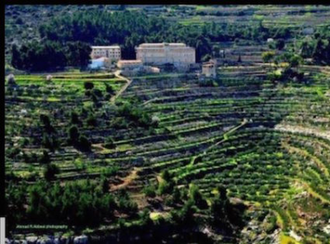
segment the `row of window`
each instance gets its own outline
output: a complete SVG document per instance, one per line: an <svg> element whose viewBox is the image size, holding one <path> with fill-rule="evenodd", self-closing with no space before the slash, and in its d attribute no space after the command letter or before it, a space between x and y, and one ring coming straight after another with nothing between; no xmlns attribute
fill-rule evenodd
<svg viewBox="0 0 330 244"><path fill-rule="evenodd" d="M95 51L113 51L120 52L120 49L92 49Z"/></svg>
<svg viewBox="0 0 330 244"><path fill-rule="evenodd" d="M118 54L119 56L120 52L109 52L101 51L97 51L93 53L98 54L106 54L104 53L111 54Z"/></svg>
<svg viewBox="0 0 330 244"><path fill-rule="evenodd" d="M140 58L149 57L164 58L186 58L195 57L195 55L161 55L149 54L147 55L137 55L137 57L142 57Z"/></svg>
<svg viewBox="0 0 330 244"><path fill-rule="evenodd" d="M196 55L193 53L188 53L184 54L180 53L173 53L169 55L165 55L160 53L145 53L143 54L137 54L137 56L141 57L145 56L146 57L166 57L164 56L171 57L193 57Z"/></svg>
<svg viewBox="0 0 330 244"><path fill-rule="evenodd" d="M194 53L194 51L188 50L170 50L166 52L164 51L166 50L140 50L136 52L139 53L143 54L150 53L170 53L174 54L181 53L190 54Z"/></svg>
<svg viewBox="0 0 330 244"><path fill-rule="evenodd" d="M172 59L168 58L153 58L145 57L147 58L143 59L143 62L166 62L164 63L168 62L172 63L173 62L185 62L183 63L190 62L194 62L194 60L192 59L183 58L179 59L171 58Z"/></svg>

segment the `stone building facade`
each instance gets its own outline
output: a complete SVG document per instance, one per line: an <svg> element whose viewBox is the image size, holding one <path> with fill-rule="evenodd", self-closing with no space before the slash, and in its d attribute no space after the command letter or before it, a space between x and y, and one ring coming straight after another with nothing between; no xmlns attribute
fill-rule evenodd
<svg viewBox="0 0 330 244"><path fill-rule="evenodd" d="M202 74L206 76L204 77L209 77L216 78L217 75L216 70L217 66L217 62L214 60L210 60L209 62L203 63L202 68Z"/></svg>
<svg viewBox="0 0 330 244"><path fill-rule="evenodd" d="M136 49L136 59L141 60L144 64L157 65L172 64L176 67L188 66L196 62L195 49L187 46L183 43L145 43L140 45Z"/></svg>
<svg viewBox="0 0 330 244"><path fill-rule="evenodd" d="M121 59L121 50L120 46L91 46L92 50L91 57L93 59L97 59L102 57L106 57L107 58L111 61L117 61Z"/></svg>
<svg viewBox="0 0 330 244"><path fill-rule="evenodd" d="M141 61L142 60L119 60L117 63L118 68L123 69L130 69L141 68L143 65Z"/></svg>

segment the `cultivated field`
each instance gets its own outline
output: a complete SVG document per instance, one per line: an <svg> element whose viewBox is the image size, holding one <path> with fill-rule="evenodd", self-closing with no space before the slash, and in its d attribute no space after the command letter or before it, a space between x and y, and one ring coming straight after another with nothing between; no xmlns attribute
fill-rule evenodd
<svg viewBox="0 0 330 244"><path fill-rule="evenodd" d="M64 72L51 74L47 79L48 73L15 75L15 82L5 82L5 150L6 183L10 209L8 226L14 237L26 238L25 234L44 234L41 230L15 228L17 224L30 224L28 220L43 224L60 219L59 224L69 225L64 231L51 230L53 234L59 232L65 237L90 234L101 238L104 233L112 235L109 243L135 243L139 232L154 228L161 238L168 233L187 236L188 240L167 243L193 243L198 236L198 243L233 243L328 244L330 237L330 66L304 63L293 67L304 75L301 80L273 81L269 74L275 71L275 62L263 62L262 54L271 50L269 42L232 38L231 41L213 42L226 52L217 69L217 79L204 79L193 73L168 72L159 74L126 77L111 73ZM289 28L300 33L307 25L322 26L330 13L330 6L192 6L168 7L168 11L150 10L149 15L159 14L169 21L177 21L184 26L201 25L205 22L242 26L261 21L264 27ZM220 186L224 188L232 205L245 205L244 226L231 232L224 227L211 226L214 202L223 196ZM194 227L184 225L194 220L189 219L189 201L193 198L196 204L192 216L201 221ZM295 51L295 39L289 38L285 44ZM273 51L280 56L289 48ZM128 6L129 10L140 11L138 7ZM288 66L288 63L279 63L277 68ZM227 222L227 214L219 217ZM185 220L180 223L178 215ZM195 236L189 232L203 234Z"/></svg>
<svg viewBox="0 0 330 244"><path fill-rule="evenodd" d="M115 129L107 127L107 120L102 118L102 113L112 113L116 105L112 105L106 98L100 99L101 105L94 110L97 126L82 125L80 132L88 137L92 144L92 151L84 154L71 146L66 146L51 153L51 161L59 167L60 172L55 178L63 182L92 179L102 176L109 178L109 192L115 192L122 188L127 189L140 208L149 207L155 213L166 214L166 210L155 209L148 201L148 197L141 193L146 186L162 181L161 173L165 168L173 175L173 179L178 189L195 183L206 197L213 195L218 183L228 188L229 197L241 199L250 207L249 212L261 216L257 223L249 223L265 235L277 225L281 228L281 236L288 236L291 231L314 242L325 243L328 237L322 230L328 223L330 197L329 192L330 150L329 131L330 119L329 74L326 69L304 67L310 74L310 85L287 84L283 85L274 85L265 79L266 66L238 66L218 69L219 79L215 86L203 87L196 78L185 75L174 77L143 77L135 80L115 103L127 100L137 100L140 107L158 121L158 128L151 132L138 128ZM66 121L70 121L69 112L82 109L91 109L93 102L84 95L83 81L89 81L105 94L105 83L110 84L116 92L125 83L115 78L108 79L106 75L55 75L52 81L46 81L42 75L17 76L17 87L12 91L6 86L6 141L7 151L15 151L18 147L22 153L32 160L37 157L43 149L39 120L40 114L47 114L52 119L54 128L58 131L58 139L67 136L64 129L67 125ZM42 166L38 163L28 162L18 155L6 160L6 172L21 180L32 182L42 177ZM104 146L106 136L112 136L115 146L112 150Z"/></svg>

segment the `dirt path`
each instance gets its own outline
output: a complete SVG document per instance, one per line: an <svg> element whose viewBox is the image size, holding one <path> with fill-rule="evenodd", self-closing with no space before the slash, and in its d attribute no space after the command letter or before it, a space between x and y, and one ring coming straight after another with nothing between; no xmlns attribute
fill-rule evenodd
<svg viewBox="0 0 330 244"><path fill-rule="evenodd" d="M138 208L138 209L142 210L146 208L146 207L150 205L149 204L147 200L147 198L144 193L134 192L130 192L130 197L136 204L137 202Z"/></svg>
<svg viewBox="0 0 330 244"><path fill-rule="evenodd" d="M160 175L158 175L156 176L156 177L159 184L160 184L165 181L164 180Z"/></svg>
<svg viewBox="0 0 330 244"><path fill-rule="evenodd" d="M228 136L246 124L248 121L245 117L244 120L237 126L236 126L228 131L224 133L223 139L220 141L212 145L211 145L207 148L201 153L192 157L191 161L189 165L191 166L195 164L196 159L204 155L211 149L219 145L227 140L228 140Z"/></svg>
<svg viewBox="0 0 330 244"><path fill-rule="evenodd" d="M215 146L217 146L227 140L228 140L228 136L240 128L245 125L248 121L246 118L244 118L240 125L237 126L231 129L227 132L224 135L224 139L219 142L215 143L212 147L211 145L210 148L207 149L209 149L214 147Z"/></svg>
<svg viewBox="0 0 330 244"><path fill-rule="evenodd" d="M132 81L125 77L121 76L119 71L117 71L114 73L117 78L122 79L128 82L117 92L115 96L111 97L110 102L113 103L114 103L117 98L129 87Z"/></svg>
<svg viewBox="0 0 330 244"><path fill-rule="evenodd" d="M285 125L284 125L278 124L280 125L276 125L274 129L280 131L285 132L300 133L309 135L313 135L319 137L329 140L330 140L330 131L322 131L316 128L311 128L299 126Z"/></svg>
<svg viewBox="0 0 330 244"><path fill-rule="evenodd" d="M127 187L134 179L138 178L138 174L137 173L141 170L140 168L136 168L134 167L130 174L124 178L122 178L123 182L121 184L115 185L111 184L110 187L110 191L114 191Z"/></svg>
<svg viewBox="0 0 330 244"><path fill-rule="evenodd" d="M160 98L155 98L151 99L147 101L142 104L144 106L154 101L156 101Z"/></svg>

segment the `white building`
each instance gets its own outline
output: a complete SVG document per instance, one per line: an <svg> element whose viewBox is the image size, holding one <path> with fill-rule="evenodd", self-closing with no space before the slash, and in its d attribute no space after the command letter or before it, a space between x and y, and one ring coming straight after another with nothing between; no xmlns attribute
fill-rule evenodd
<svg viewBox="0 0 330 244"><path fill-rule="evenodd" d="M159 65L168 64L172 64L177 67L188 66L196 62L195 49L187 46L183 43L145 43L140 45L136 49L136 59L141 60L143 64Z"/></svg>
<svg viewBox="0 0 330 244"><path fill-rule="evenodd" d="M97 59L102 57L106 57L107 58L111 61L117 61L121 59L121 50L120 46L91 46L92 50L91 57L93 59Z"/></svg>

